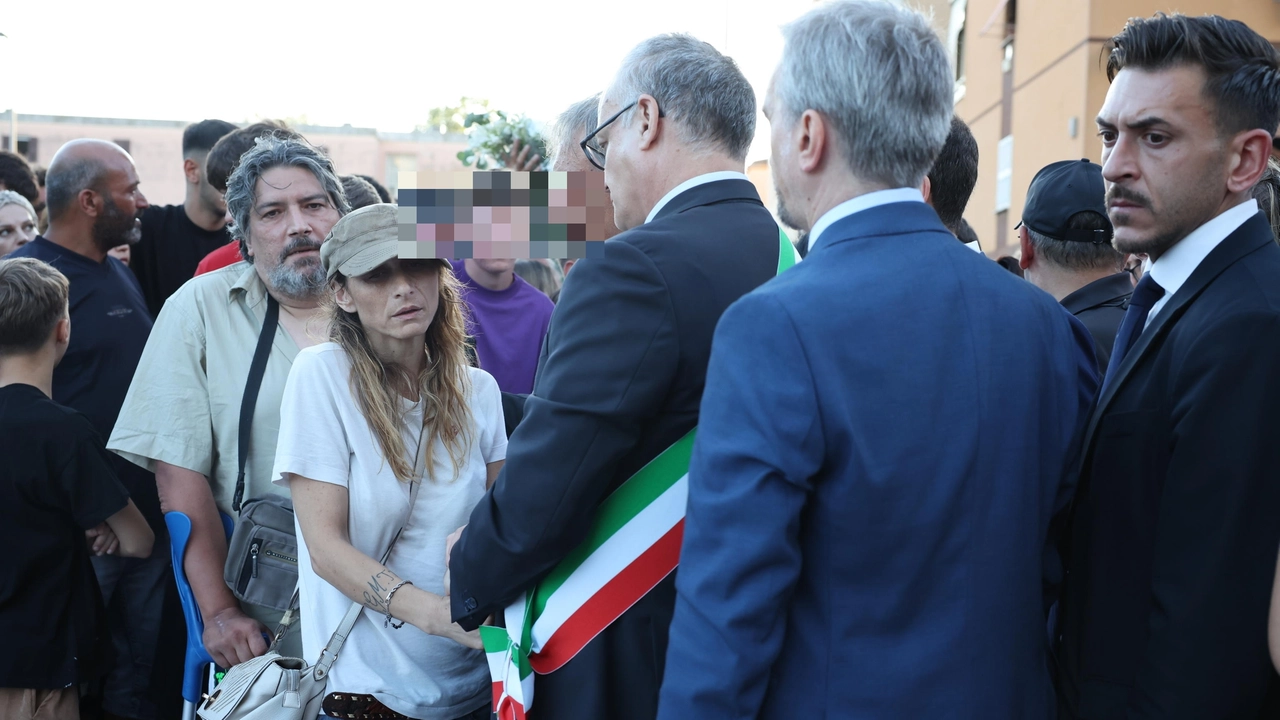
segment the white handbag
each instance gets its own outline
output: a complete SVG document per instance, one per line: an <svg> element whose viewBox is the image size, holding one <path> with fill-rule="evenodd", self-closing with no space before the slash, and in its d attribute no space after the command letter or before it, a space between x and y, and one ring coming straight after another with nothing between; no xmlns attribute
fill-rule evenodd
<svg viewBox="0 0 1280 720"><path fill-rule="evenodd" d="M364 606L354 602L315 665L310 667L300 658L284 657L272 650L264 655L233 667L209 696L196 710L201 720L314 720L319 714L327 685L329 671Z"/></svg>
<svg viewBox="0 0 1280 720"><path fill-rule="evenodd" d="M221 682L197 709L200 720L315 720L320 713L330 671L364 607L360 602L354 602L322 651L315 665L308 667L304 659L281 656L274 648L287 631L298 599L298 590L294 596L269 649L265 655L235 666L228 671ZM417 462L422 456L424 438L420 435L415 477L410 489L409 513L404 525L411 519L423 467ZM391 541L380 562L385 566L398 539L404 529L403 525Z"/></svg>

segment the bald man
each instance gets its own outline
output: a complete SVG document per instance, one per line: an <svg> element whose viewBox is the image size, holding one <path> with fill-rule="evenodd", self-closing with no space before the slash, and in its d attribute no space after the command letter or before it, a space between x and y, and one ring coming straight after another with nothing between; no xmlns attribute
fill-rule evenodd
<svg viewBox="0 0 1280 720"><path fill-rule="evenodd" d="M53 377L53 399L86 415L104 440L110 436L153 323L134 273L108 253L114 247L136 243L140 237L142 211L148 208L132 158L116 144L99 140L75 140L64 145L53 158L46 175L49 227L46 233L11 254L41 259L58 269L70 280L70 312L73 334L65 357ZM103 707L110 717L152 720L158 713L148 690L157 646L166 584L172 577L154 475L112 454L112 466L155 532L159 549L143 560L110 556L92 559L107 611L107 630L117 655L104 686Z"/></svg>

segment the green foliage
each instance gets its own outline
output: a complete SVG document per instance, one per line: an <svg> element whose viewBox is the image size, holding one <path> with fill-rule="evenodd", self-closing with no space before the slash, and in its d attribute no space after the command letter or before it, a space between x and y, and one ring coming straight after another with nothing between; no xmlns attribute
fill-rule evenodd
<svg viewBox="0 0 1280 720"><path fill-rule="evenodd" d="M489 108L489 100L471 98L463 96L456 105L433 108L428 113L427 124L418 126L421 131L435 130L443 134L458 134L464 132L468 121L473 115L487 113Z"/></svg>

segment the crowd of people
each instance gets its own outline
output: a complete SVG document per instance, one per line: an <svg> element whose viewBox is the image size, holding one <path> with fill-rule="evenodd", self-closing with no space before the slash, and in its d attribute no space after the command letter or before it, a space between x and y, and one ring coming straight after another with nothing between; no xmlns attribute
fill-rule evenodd
<svg viewBox="0 0 1280 720"><path fill-rule="evenodd" d="M339 174L329 156L282 123L195 122L183 135L184 202L151 207L129 153L105 139L66 142L40 175L15 153L0 156L0 523L15 550L0 568L0 718L175 718L185 637L164 514L183 513L191 523L181 570L203 621L203 647L227 676L197 706L212 718L240 718L255 710L354 720L796 718L1280 718L1280 381L1280 164L1280 53L1239 21L1165 14L1129 21L1109 43L1109 91L1097 117L1102 163L1066 157L1035 174L1019 217L1017 257L989 260L963 214L979 175L978 144L955 112L945 47L920 13L882 0L831 0L784 27L784 54L763 97L777 198L776 220L743 171L756 130L757 94L731 58L686 34L654 36L629 52L609 87L570 106L546 132L551 170L604 173L612 204L604 256L583 261L401 258L397 205L375 178ZM247 689L274 672L293 679L263 696ZM513 148L507 167L523 171L543 160Z"/></svg>

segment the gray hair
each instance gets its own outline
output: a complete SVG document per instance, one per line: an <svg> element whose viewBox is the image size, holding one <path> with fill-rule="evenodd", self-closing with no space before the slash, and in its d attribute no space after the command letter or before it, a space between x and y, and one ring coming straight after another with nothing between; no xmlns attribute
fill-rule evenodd
<svg viewBox="0 0 1280 720"><path fill-rule="evenodd" d="M549 161L563 147L576 148L579 142L596 129L598 117L597 117L600 94L599 93L575 103L557 117L550 127L545 138Z"/></svg>
<svg viewBox="0 0 1280 720"><path fill-rule="evenodd" d="M820 112L833 126L846 159L857 178L893 187L918 187L946 142L953 114L954 92L947 51L927 20L920 12L881 0L837 0L814 9L784 27L785 46L775 85L783 116L794 122L807 108Z"/></svg>
<svg viewBox="0 0 1280 720"><path fill-rule="evenodd" d="M630 103L643 93L656 99L663 114L676 125L684 141L696 147L723 150L736 160L744 160L754 138L757 107L754 91L734 61L718 51L710 44L686 34L664 34L641 42L625 58L613 87L619 103Z"/></svg>
<svg viewBox="0 0 1280 720"><path fill-rule="evenodd" d="M341 216L350 212L350 206L329 158L304 140L267 134L256 138L254 147L243 154L238 165L228 178L225 201L232 220L228 230L239 243L242 259L253 262L248 252L248 228L252 208L256 200L256 183L265 172L277 167L298 167L310 171L316 178Z"/></svg>
<svg viewBox="0 0 1280 720"><path fill-rule="evenodd" d="M63 162L52 163L46 175L46 204L47 216L51 219L59 218L72 207L80 193L85 189L100 191L107 174L107 165L96 159L64 159Z"/></svg>
<svg viewBox="0 0 1280 720"><path fill-rule="evenodd" d="M0 190L0 208L13 204L23 207L29 214L33 222L37 220L38 216L30 202L24 197L15 191L11 190Z"/></svg>
<svg viewBox="0 0 1280 720"><path fill-rule="evenodd" d="M1106 270L1114 273L1123 270L1125 256L1116 250L1109 241L1100 243L1059 240L1047 237L1026 227L1032 245L1037 256L1047 263L1069 271L1085 271ZM1087 210L1074 213L1067 221L1067 229L1092 230L1108 230L1110 226L1108 219L1097 212Z"/></svg>

